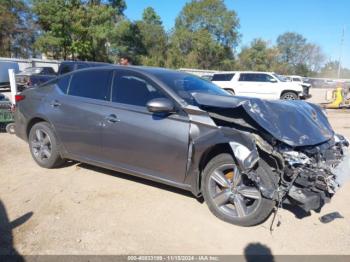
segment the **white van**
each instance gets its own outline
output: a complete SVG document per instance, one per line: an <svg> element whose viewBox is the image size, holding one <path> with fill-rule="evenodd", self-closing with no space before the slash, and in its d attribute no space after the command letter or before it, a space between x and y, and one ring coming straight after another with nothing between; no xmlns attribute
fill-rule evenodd
<svg viewBox="0 0 350 262"><path fill-rule="evenodd" d="M19 66L17 62L4 61L0 61L0 88L3 87L8 87L9 85L9 77L8 70L10 69L14 69L16 74L17 73L19 72Z"/></svg>

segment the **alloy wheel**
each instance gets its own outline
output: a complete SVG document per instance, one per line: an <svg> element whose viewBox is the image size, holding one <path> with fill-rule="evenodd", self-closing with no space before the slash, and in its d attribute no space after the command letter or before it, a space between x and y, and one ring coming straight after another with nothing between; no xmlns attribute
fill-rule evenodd
<svg viewBox="0 0 350 262"><path fill-rule="evenodd" d="M292 94L286 94L283 96L283 100L296 100L295 96Z"/></svg>
<svg viewBox="0 0 350 262"><path fill-rule="evenodd" d="M51 157L52 153L52 146L50 137L44 130L40 129L36 129L33 137L31 143L32 150L34 155L36 159L42 162L47 160Z"/></svg>
<svg viewBox="0 0 350 262"><path fill-rule="evenodd" d="M252 181L246 176L241 173L235 164L225 164L215 169L213 173L210 175L209 184L209 193L217 209L221 212L232 217L242 218L248 216L255 211L261 201L262 197L254 182Z"/></svg>

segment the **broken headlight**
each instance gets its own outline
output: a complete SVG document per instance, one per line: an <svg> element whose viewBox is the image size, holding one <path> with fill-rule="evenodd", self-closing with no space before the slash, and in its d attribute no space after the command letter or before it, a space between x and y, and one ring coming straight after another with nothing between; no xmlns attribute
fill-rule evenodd
<svg viewBox="0 0 350 262"><path fill-rule="evenodd" d="M349 142L344 136L337 134L336 135L335 133L334 138L335 143L339 143L344 146L348 147L349 146Z"/></svg>
<svg viewBox="0 0 350 262"><path fill-rule="evenodd" d="M304 165L312 163L309 157L303 153L295 151L284 151L283 154L285 161L289 163L290 166L300 165Z"/></svg>

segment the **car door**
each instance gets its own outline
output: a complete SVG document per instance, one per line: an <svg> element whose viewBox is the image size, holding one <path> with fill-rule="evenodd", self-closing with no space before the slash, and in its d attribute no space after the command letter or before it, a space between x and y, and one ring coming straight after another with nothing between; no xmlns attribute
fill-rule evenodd
<svg viewBox="0 0 350 262"><path fill-rule="evenodd" d="M241 73L238 80L239 84L239 95L264 99L274 99L278 93L279 89L278 88L277 80L270 75L265 73Z"/></svg>
<svg viewBox="0 0 350 262"><path fill-rule="evenodd" d="M279 99L281 91L280 90L280 84L277 79L275 79L272 75L265 73L257 73L259 74L255 74L255 80L257 84L258 94L259 92L259 97L265 99Z"/></svg>
<svg viewBox="0 0 350 262"><path fill-rule="evenodd" d="M66 151L76 159L101 161L101 127L105 114L104 110L105 106L109 104L110 96L110 87L113 70L85 70L73 74L62 77L59 81L68 81L71 83L66 87L63 83L60 91L56 92L55 96L49 98L47 112L58 136Z"/></svg>
<svg viewBox="0 0 350 262"><path fill-rule="evenodd" d="M171 99L160 87L144 75L128 70L115 70L112 88L112 102L102 129L102 153L105 160L109 166L118 167L138 175L156 177L165 180L169 180L181 183L184 180L188 155L189 133L189 120L186 114L179 109L175 113L168 115L161 115L149 112L146 106L147 102L154 98L166 98Z"/></svg>
<svg viewBox="0 0 350 262"><path fill-rule="evenodd" d="M259 89L258 89L256 80L255 75L256 74L250 73L240 73L238 79L237 84L237 88L235 89L236 93L236 95L242 96L253 97L260 97Z"/></svg>

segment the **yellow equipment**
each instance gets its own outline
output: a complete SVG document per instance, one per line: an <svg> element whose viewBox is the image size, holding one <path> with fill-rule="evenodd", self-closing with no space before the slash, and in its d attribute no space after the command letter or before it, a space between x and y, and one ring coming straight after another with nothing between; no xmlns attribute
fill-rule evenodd
<svg viewBox="0 0 350 262"><path fill-rule="evenodd" d="M347 93L345 89L345 85L344 84L344 88L340 83L336 89L332 91L332 97L333 101L329 103L325 104L323 104L324 107L328 109L337 109L349 106L350 104L350 99L347 98Z"/></svg>

